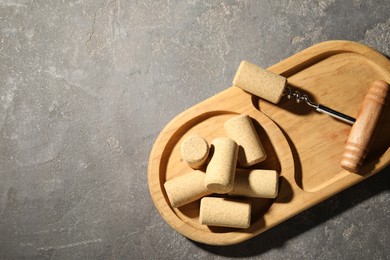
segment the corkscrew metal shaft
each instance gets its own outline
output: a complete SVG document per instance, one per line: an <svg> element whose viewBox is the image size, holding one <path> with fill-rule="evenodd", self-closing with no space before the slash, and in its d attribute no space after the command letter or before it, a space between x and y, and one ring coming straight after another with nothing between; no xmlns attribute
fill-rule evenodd
<svg viewBox="0 0 390 260"><path fill-rule="evenodd" d="M298 90L293 91L290 87L286 86L284 93L287 97L288 99L295 98L296 102L299 103L303 101L308 105L316 109L317 112L323 113L331 116L335 118L343 121L352 125L355 123L356 119L354 118L334 110L330 108L320 104L314 102L309 99L308 95L304 94L303 96Z"/></svg>

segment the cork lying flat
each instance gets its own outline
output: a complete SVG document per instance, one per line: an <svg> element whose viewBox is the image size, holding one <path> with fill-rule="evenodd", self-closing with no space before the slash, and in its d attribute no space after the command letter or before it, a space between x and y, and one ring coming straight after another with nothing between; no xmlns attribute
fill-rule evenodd
<svg viewBox="0 0 390 260"><path fill-rule="evenodd" d="M248 201L244 201L222 198L209 197L205 197L201 200L199 220L201 224L212 226L216 226L238 228L247 228L250 226L251 218L251 203Z"/></svg>
<svg viewBox="0 0 390 260"><path fill-rule="evenodd" d="M234 184L232 191L229 192L229 195L236 195L249 197L268 198L275 198L278 194L279 179L278 174L275 170L259 170L241 169L237 169L236 172Z"/></svg>
<svg viewBox="0 0 390 260"><path fill-rule="evenodd" d="M257 133L252 123L251 118L247 115L239 115L230 119L224 123L224 127L227 134L229 138L233 139L239 146L238 161L241 167L248 167L263 161L266 159L266 154L264 150L263 146Z"/></svg>
<svg viewBox="0 0 390 260"><path fill-rule="evenodd" d="M278 103L280 99L283 94L285 87L287 83L287 79L284 77L259 67L258 66L247 61L242 61L239 67L233 80L233 85L242 89L250 93L267 100L273 103Z"/></svg>
<svg viewBox="0 0 390 260"><path fill-rule="evenodd" d="M233 188L234 178L236 168L238 152L238 145L232 140L228 138L224 137L220 137L213 140L211 144L213 148L213 152L212 157L207 167L206 171L206 175L204 184L209 191L217 193L225 193L229 192Z"/></svg>
<svg viewBox="0 0 390 260"><path fill-rule="evenodd" d="M212 193L204 185L205 173L199 170L195 170L183 175L179 176L164 183L164 187L172 207L179 207L189 203L197 200Z"/></svg>

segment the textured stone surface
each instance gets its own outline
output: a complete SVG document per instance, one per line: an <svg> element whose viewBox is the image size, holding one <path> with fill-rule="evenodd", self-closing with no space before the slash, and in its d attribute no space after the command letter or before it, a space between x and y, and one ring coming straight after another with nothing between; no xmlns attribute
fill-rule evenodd
<svg viewBox="0 0 390 260"><path fill-rule="evenodd" d="M390 2L369 0L273 1L156 1L152 0L128 1L58 1L0 0L0 258L57 259L101 259L114 258L137 259L220 259L227 257L309 259L365 259L386 259L390 254L389 169L349 189L245 243L230 247L212 247L191 242L171 229L158 214L150 198L147 185L147 163L152 144L162 128L177 114L229 86L240 61L246 59L266 67L320 41L335 39L345 39L365 43L390 56Z"/></svg>

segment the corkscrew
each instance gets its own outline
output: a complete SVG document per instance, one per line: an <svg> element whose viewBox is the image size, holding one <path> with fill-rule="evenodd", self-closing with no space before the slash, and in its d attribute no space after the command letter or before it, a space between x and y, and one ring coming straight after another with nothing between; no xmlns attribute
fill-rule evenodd
<svg viewBox="0 0 390 260"><path fill-rule="evenodd" d="M311 107L315 108L317 112L323 113L331 116L335 118L343 121L352 125L355 123L356 119L340 112L334 110L328 107L318 103L313 102L308 96L308 95L304 94L302 95L299 91L295 90L293 91L290 87L286 86L284 90L284 95L286 95L288 99L296 98L295 99L296 103L301 103L299 102L303 101L308 105Z"/></svg>
<svg viewBox="0 0 390 260"><path fill-rule="evenodd" d="M365 97L358 113L356 119L325 106L314 102L306 94L302 94L296 90L293 91L287 84L287 78L264 69L246 61L242 61L233 81L233 85L242 89L252 94L276 104L279 102L282 96L286 95L288 99L294 99L298 103L303 102L312 107L318 112L327 114L333 117L353 125L347 140L341 166L345 169L352 172L357 172L368 152L373 138L375 128L376 128L389 92L389 84L381 80L377 80L373 81Z"/></svg>

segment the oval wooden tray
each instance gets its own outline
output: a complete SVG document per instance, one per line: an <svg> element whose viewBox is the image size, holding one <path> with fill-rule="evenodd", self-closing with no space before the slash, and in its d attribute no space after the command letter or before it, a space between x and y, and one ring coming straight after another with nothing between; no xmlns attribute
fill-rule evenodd
<svg viewBox="0 0 390 260"><path fill-rule="evenodd" d="M376 173L390 163L390 145L390 117L389 107L386 108L376 135L373 148L359 174L349 173L341 168L340 164L345 142L349 133L350 126L322 114L317 113L303 104L297 104L293 101L282 100L278 105L271 104L234 87L230 88L196 105L177 116L165 127L156 140L149 159L148 178L150 192L157 209L166 222L183 235L198 242L215 245L226 245L235 244L251 238L352 185ZM252 199L253 209L251 226L247 229L218 228L200 225L198 221L199 209L199 200L177 209L170 207L163 185L165 181L192 170L182 161L179 150L181 141L186 135L196 133L202 135L210 142L213 138L226 135L222 123L240 112L251 116L265 147L268 157L266 161L252 168L275 169L280 173L280 191L276 200ZM312 99L349 115L355 116L372 81L378 79L390 82L390 62L382 55L367 46L348 41L331 41L318 44L300 52L267 69L287 77L290 86L309 94Z"/></svg>

